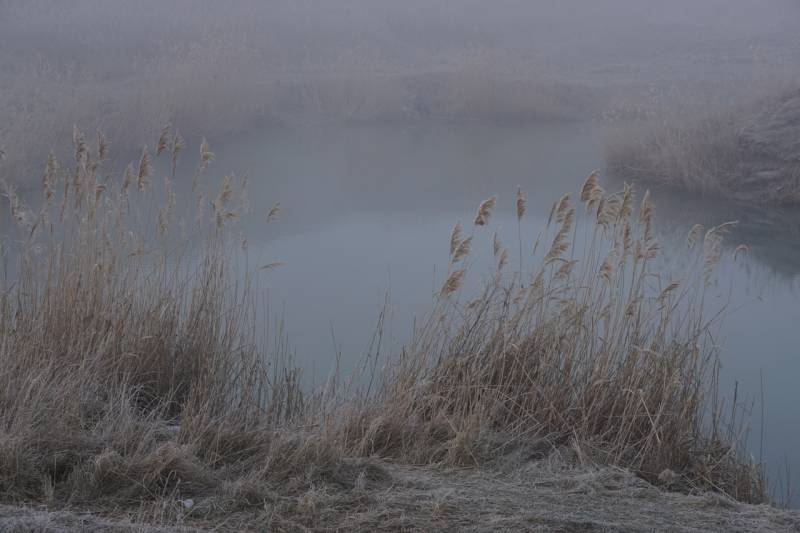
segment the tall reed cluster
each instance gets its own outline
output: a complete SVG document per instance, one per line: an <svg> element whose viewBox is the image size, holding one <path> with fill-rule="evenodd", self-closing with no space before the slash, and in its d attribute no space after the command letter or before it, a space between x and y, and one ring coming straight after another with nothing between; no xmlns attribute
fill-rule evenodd
<svg viewBox="0 0 800 533"><path fill-rule="evenodd" d="M450 236L450 268L438 294L438 303L430 320L417 330L413 342L385 375L379 398L351 415L345 438L357 453L387 455L416 463L479 464L493 461L514 449L568 447L581 459L628 467L652 482L686 490L717 490L746 501L763 501L765 488L761 467L748 459L730 426L734 421L719 416L720 404L715 393L717 354L711 334L715 323L703 315L705 292L719 258L722 239L731 224L692 233L688 244L698 267L681 280L664 278L655 265L660 250L653 228L654 206L648 191L638 202L630 185L617 193L607 193L600 185L595 171L586 180L579 195L588 220L581 220L569 194L554 203L546 229L533 246L533 272L509 271L507 251L495 233L493 238L494 272L476 299L461 296L469 276L469 256L473 241L489 222L496 198L481 203L474 221L476 231L467 237L459 223ZM515 196L518 221L525 216L525 198L521 191Z"/></svg>
<svg viewBox="0 0 800 533"><path fill-rule="evenodd" d="M153 151L144 148L139 159L118 177L103 170L111 146L102 134L91 140L76 129L73 136L74 160L63 166L50 156L41 179L42 199L35 208L27 207L9 184L4 191L17 230L3 242L4 273L0 280L0 499L54 502L163 502L213 489L227 491L227 501L242 488L251 487L255 498L262 485L303 471L306 465L326 460L319 437L300 438L300 433L280 434L276 429L303 415L304 405L296 373L288 364L285 343L279 338L269 356L256 345L255 302L251 292L253 275L237 276L231 252L234 220L247 213L245 181L226 176L217 192L203 177L213 155L204 141L191 187L197 206L211 205L211 213L187 213L175 204L176 165L186 146L178 132L163 129ZM156 168L164 168L160 180Z"/></svg>
<svg viewBox="0 0 800 533"><path fill-rule="evenodd" d="M708 400L714 386L715 352L702 311L704 286L711 279L726 226L708 230L702 247L700 228L688 240L705 266L682 282L661 277L653 266L660 249L653 228L653 204L648 193L638 202L631 187L608 194L592 172L579 195L590 220L585 224L568 194L554 204L546 230L531 247L535 268L525 273L526 257L515 271L498 233L493 237L494 271L475 298L464 298L476 239L490 227L497 200L493 196L479 205L471 231L457 223L449 238L450 264L430 319L418 326L404 352L380 370L342 390L333 378L322 391L303 390L282 336L269 351L261 341L253 286L257 272L272 269L273 263L243 274L233 258L247 249L235 222L256 210L247 202L247 180L228 176L215 186L204 178L214 154L203 141L195 173L183 183L175 168L186 147L179 133L165 126L156 142L118 176L105 170L111 144L101 133L91 140L75 129L73 162L62 165L51 156L44 167L39 204L29 208L10 185L5 186L8 211L17 228L3 243L3 275L0 279L0 500L55 503L133 505L166 521L173 515L211 516L237 509L272 506L270 517L300 513L313 485L343 474L344 457L382 456L418 464L484 464L503 459L517 449L571 447L581 461L597 461L628 467L657 484L668 478L673 488L718 490L745 501L762 501L765 491L759 469L744 459L724 430L724 419ZM514 198L522 251L527 201L521 189ZM175 190L187 190L196 209L185 210ZM259 215L264 225L278 216L278 203ZM190 508L180 503L202 495L205 504Z"/></svg>

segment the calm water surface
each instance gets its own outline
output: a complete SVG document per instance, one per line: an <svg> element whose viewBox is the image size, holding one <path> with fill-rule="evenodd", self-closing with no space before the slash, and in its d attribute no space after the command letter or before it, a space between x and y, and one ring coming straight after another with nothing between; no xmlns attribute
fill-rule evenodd
<svg viewBox="0 0 800 533"><path fill-rule="evenodd" d="M591 124L527 125L456 124L328 127L273 128L218 149L214 169L248 171L252 181L250 204L265 211L278 199L283 209L278 224L249 228L250 242L260 260L285 262L265 280L271 312L282 316L299 364L317 383L326 377L340 352L345 369L365 354L388 293L389 313L383 351L395 354L408 339L414 318L424 318L446 267L449 234L454 222L471 223L477 203L489 196L498 195L498 206L492 226L499 226L511 252L516 251L517 223L513 216L515 188L521 185L530 202L522 233L529 246L546 220L552 202L566 192L576 194L589 170L602 167L602 128ZM800 213L796 211L748 209L654 190L658 225L666 269L679 266L685 250L685 235L695 222L708 226L735 219L741 223L728 242L749 244L750 252L734 261L729 252L720 267L714 295L727 310L718 341L722 347L722 391L730 399L736 382L748 408L755 401L751 423L751 450L757 458L761 452L761 383L763 378L764 456L769 459L773 481L785 476L787 463L800 479L800 338ZM489 251L492 227L480 242Z"/></svg>

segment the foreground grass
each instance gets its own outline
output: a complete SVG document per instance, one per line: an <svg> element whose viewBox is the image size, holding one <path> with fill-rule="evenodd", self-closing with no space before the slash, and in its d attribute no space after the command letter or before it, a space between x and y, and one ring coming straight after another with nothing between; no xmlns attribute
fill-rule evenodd
<svg viewBox="0 0 800 533"><path fill-rule="evenodd" d="M335 378L319 391L304 391L281 343L270 353L258 341L259 325L253 288L266 265L242 276L233 257L247 252L235 223L241 217L260 216L266 225L277 213L277 206L254 211L247 201L246 179L225 178L213 190L203 177L214 156L204 141L192 183L182 184L198 209L188 213L175 193L176 165L184 147L180 135L165 127L155 145L119 178L102 174L109 144L101 134L91 143L77 129L73 136L75 162L62 168L52 157L44 170L42 203L34 212L7 186L8 210L24 238L4 245L4 257L15 264L14 275L4 275L0 294L0 500L99 509L169 526L187 519L213 521L240 512L270 515L274 527L324 527L334 501L317 496L343 486L352 510L372 505L356 489L383 475L358 458L381 458L394 464L469 467L529 462L518 450L574 449L578 463L620 466L653 483L684 492L713 491L742 502L763 502L766 494L761 468L747 460L718 404L713 403L716 355L703 312L704 286L711 281L727 225L688 235L699 268L680 281L664 279L652 266L659 249L652 228L653 205L647 193L638 203L631 188L609 195L590 174L580 194L591 221L581 226L568 194L554 204L548 228L534 245L532 272L512 268L497 233L493 242L495 269L476 298L462 298L462 286L469 275L470 248L489 224L496 200L482 202L470 231L457 224L450 238L450 266L431 315L398 358L342 387ZM163 184L153 185L152 158L163 158L167 169ZM526 202L520 190L516 203L521 249Z"/></svg>

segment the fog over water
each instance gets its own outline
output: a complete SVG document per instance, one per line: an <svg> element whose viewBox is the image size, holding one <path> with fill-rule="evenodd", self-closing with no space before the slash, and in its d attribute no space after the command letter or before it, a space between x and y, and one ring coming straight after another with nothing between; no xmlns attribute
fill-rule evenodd
<svg viewBox="0 0 800 533"><path fill-rule="evenodd" d="M271 175L269 186L252 190L254 198L280 198L284 216L276 226L251 228L250 253L265 263L278 260L286 263L269 275L265 288L272 311L283 319L293 349L311 381L324 382L340 355L343 368L353 368L369 353L380 311L389 303L381 357L396 356L409 339L415 319L422 320L430 310L448 262L448 237L455 222L470 223L479 200L497 192L498 211L490 227L476 232L477 259L473 287L491 275L491 235L497 229L510 250L510 265L518 264L517 224L512 207L517 186L523 187L530 205L522 226L524 256L530 267L530 251L538 234L545 227L552 202L566 191L576 195L585 177L585 169L602 165L602 128L596 124L574 123L557 125L437 124L384 125L279 128L218 151L218 167L233 161L244 162L252 175ZM761 453L761 379L764 383L764 455L771 460L773 478L784 474L786 459L795 471L799 467L800 431L793 406L800 398L794 383L800 372L800 357L795 347L800 340L800 247L796 242L800 213L790 209L746 209L666 191L653 190L659 239L664 250L663 269L677 278L686 270L686 235L696 222L708 227L732 220L741 221L730 240L707 305L710 310L726 309L716 338L722 349L721 392L730 400L737 382L740 403L752 411L751 451ZM750 252L732 257L737 244L749 244Z"/></svg>
<svg viewBox="0 0 800 533"><path fill-rule="evenodd" d="M180 129L192 149L181 156L191 169L198 140L208 138L216 155L209 174L247 173L251 179L249 204L265 211L277 200L283 208L277 224L246 227L253 258L285 263L263 279L271 320L283 320L290 344L309 381L322 382L334 368L337 352L346 370L367 353L382 308L389 310L381 357L396 356L410 337L415 319L425 318L447 267L449 234L455 222L470 224L479 201L497 194L499 207L490 227L476 232L476 274L488 271L492 232L498 228L516 266L519 262L514 195L521 186L530 207L522 225L523 257L529 252L555 200L568 191L575 196L589 171L604 168L604 149L626 125L658 111L715 108L789 88L800 89L800 3L794 0L602 0L496 0L169 1L110 2L101 0L66 2L0 0L0 148L4 153L0 175L33 199L47 153L70 154L73 124L90 133L100 127L112 141L112 167L120 171L166 122ZM796 208L742 206L705 196L652 188L666 271L679 271L690 227L738 220L711 293L726 312L717 336L722 349L721 392L730 397L735 386L752 413L751 451L761 454L761 427L772 479L800 472L800 327L800 212ZM0 236L12 232L4 199L0 213ZM620 188L620 180L601 176L607 190ZM747 244L750 252L732 257L737 244Z"/></svg>

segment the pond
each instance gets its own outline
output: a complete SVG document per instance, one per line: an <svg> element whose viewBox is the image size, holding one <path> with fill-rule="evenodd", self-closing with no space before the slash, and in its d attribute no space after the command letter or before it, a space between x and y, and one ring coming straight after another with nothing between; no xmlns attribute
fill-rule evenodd
<svg viewBox="0 0 800 533"><path fill-rule="evenodd" d="M247 171L251 178L250 206L267 211L276 199L282 204L279 222L247 228L252 248L261 261L285 263L266 277L265 288L272 316L280 317L297 361L311 382L321 383L335 366L338 354L344 371L367 353L382 308L387 308L381 352L395 355L408 339L415 319L424 319L447 264L449 234L454 222L471 223L477 203L493 194L499 197L493 225L499 228L511 252L517 251L517 221L513 215L515 191L521 186L528 199L528 213L523 220L522 235L526 251L544 225L552 203L567 191L576 195L589 170L602 167L603 127L593 123L523 124L458 123L411 123L384 125L317 125L270 128L218 147L214 171ZM728 241L732 244L721 264L712 293L726 310L719 333L722 357L721 392L730 400L738 383L737 401L751 410L749 445L754 456L768 458L772 483L785 494L787 472L800 472L800 388L797 383L800 372L800 212L784 209L748 209L696 197L655 190L656 218L666 268L681 264L687 231L697 222L707 227L734 219L740 222ZM732 248L742 242L750 251L733 259ZM490 238L485 238L485 253L489 254Z"/></svg>

